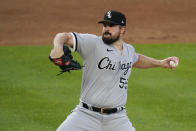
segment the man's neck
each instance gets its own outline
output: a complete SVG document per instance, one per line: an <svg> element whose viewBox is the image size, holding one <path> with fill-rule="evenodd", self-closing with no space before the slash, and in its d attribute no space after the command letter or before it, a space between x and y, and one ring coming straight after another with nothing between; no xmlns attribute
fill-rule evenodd
<svg viewBox="0 0 196 131"><path fill-rule="evenodd" d="M120 38L119 40L113 43L113 46L116 48L122 53L123 49L123 42Z"/></svg>

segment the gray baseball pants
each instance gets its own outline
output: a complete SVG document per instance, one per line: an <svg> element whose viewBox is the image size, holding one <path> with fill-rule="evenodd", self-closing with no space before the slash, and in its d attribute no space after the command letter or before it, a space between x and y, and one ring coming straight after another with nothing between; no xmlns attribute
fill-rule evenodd
<svg viewBox="0 0 196 131"><path fill-rule="evenodd" d="M126 114L126 110L123 110L119 112L111 114L101 114L93 111L87 110L89 109L84 108L80 105L78 105L66 119L58 128L57 131L135 131L135 129L132 125L132 124L129 120Z"/></svg>

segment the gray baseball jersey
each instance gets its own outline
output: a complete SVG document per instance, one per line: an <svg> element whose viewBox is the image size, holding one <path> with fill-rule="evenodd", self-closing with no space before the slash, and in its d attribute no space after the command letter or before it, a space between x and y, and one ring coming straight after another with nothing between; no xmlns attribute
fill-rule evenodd
<svg viewBox="0 0 196 131"><path fill-rule="evenodd" d="M122 53L112 45L108 45L104 43L101 36L97 36L89 34L85 34L73 33L75 44L75 50L80 54L83 59L83 63L84 67L83 70L82 83L82 87L81 92L80 101L88 104L93 106L105 108L114 108L123 106L126 104L127 96L128 79L131 73L132 65L138 60L138 56L133 47L129 44L123 43L123 49Z"/></svg>

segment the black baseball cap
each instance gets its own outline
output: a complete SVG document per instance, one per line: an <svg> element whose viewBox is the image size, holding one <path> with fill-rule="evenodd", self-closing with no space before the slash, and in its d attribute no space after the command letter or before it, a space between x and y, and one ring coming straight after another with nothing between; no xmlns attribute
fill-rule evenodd
<svg viewBox="0 0 196 131"><path fill-rule="evenodd" d="M126 26L126 18L124 14L120 12L112 10L107 12L106 12L104 16L104 20L98 22L98 23L102 23L102 24L107 22L110 23L117 25Z"/></svg>

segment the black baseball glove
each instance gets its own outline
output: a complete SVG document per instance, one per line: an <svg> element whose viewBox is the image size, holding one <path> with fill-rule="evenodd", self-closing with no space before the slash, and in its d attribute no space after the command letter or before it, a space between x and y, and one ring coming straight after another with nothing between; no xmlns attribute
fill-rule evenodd
<svg viewBox="0 0 196 131"><path fill-rule="evenodd" d="M59 75L65 72L70 72L70 70L80 70L82 68L80 64L76 61L73 60L73 55L72 57L70 49L66 46L63 47L64 55L59 58L56 58L54 59L49 56L50 61L52 61L55 65L59 66L60 70L61 69L59 74L56 75Z"/></svg>

